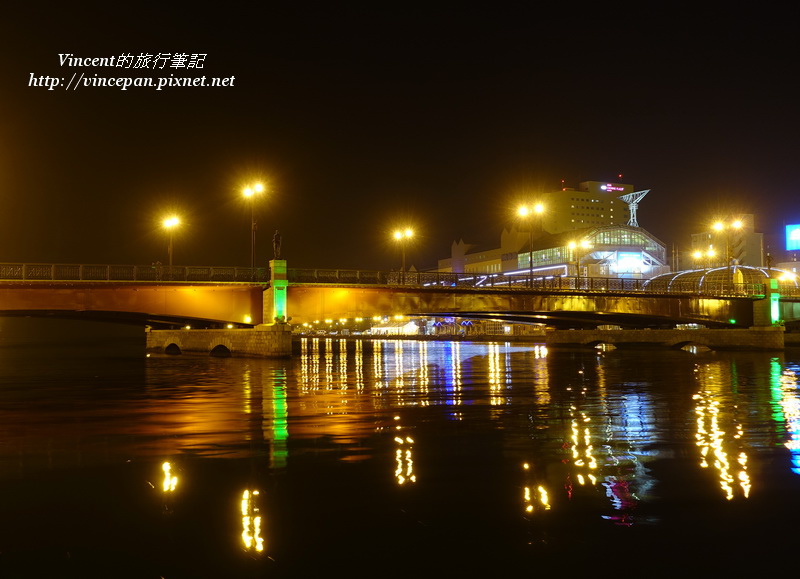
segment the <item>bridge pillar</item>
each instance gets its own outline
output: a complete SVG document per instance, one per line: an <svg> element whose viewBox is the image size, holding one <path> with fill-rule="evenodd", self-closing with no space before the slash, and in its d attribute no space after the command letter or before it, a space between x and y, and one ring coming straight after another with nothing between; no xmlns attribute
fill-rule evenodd
<svg viewBox="0 0 800 579"><path fill-rule="evenodd" d="M285 323L288 321L287 310L287 288L288 284L287 273L287 265L286 260L275 259L269 261L270 271L270 279L269 288L264 292L263 303L263 323L267 324L274 323Z"/></svg>
<svg viewBox="0 0 800 579"><path fill-rule="evenodd" d="M778 280L770 278L766 280L765 289L765 298L753 301L753 324L758 327L778 325L781 321L780 316L780 295L778 289Z"/></svg>

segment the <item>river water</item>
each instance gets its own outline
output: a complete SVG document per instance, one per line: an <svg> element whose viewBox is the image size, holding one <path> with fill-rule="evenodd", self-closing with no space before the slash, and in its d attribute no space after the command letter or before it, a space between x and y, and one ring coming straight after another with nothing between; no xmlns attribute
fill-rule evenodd
<svg viewBox="0 0 800 579"><path fill-rule="evenodd" d="M59 332L57 338L13 340L3 331L0 364L0 577L101 577L105 578L306 577L321 573L365 577L517 576L547 573L639 577L705 573L758 576L795 570L794 550L800 515L800 350L777 353L645 350L547 350L541 343L303 340L291 360L146 355L140 336Z"/></svg>

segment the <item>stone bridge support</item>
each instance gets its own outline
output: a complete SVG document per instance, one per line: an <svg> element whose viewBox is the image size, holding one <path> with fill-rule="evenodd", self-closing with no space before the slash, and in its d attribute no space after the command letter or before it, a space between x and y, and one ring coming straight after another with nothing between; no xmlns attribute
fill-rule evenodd
<svg viewBox="0 0 800 579"><path fill-rule="evenodd" d="M551 348L564 347L593 347L602 343L608 343L620 348L654 347L678 348L691 344L704 346L716 350L743 350L776 351L785 349L784 328L780 326L772 327L753 327L746 329L700 329L682 330L678 329L662 330L653 329L627 330L555 330L547 332L545 340L547 346Z"/></svg>
<svg viewBox="0 0 800 579"><path fill-rule="evenodd" d="M236 329L214 329L210 330L198 329L162 330L150 330L146 332L146 347L148 352L177 354L187 352L237 357L255 357L278 358L291 356L291 327L287 324L275 324L271 325L260 325L254 328Z"/></svg>

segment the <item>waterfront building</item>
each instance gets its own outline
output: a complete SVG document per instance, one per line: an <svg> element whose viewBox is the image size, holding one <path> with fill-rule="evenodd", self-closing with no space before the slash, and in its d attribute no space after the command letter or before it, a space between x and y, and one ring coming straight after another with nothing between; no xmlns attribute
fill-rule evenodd
<svg viewBox="0 0 800 579"><path fill-rule="evenodd" d="M666 248L663 243L637 224L637 205L650 190L636 191L632 185L597 181L585 181L576 189L568 188L546 193L537 198L543 209L523 224L510 226L502 230L499 247L482 247L466 243L463 239L452 243L450 257L439 260L437 270L442 272L496 274L528 274L532 277L564 276L615 277L644 279L669 271Z"/></svg>

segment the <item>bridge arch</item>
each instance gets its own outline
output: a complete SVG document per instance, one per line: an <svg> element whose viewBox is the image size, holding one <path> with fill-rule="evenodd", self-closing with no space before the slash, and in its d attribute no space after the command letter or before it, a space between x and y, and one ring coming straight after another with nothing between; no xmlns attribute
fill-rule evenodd
<svg viewBox="0 0 800 579"><path fill-rule="evenodd" d="M173 342L169 344L164 348L164 353L170 355L180 355L183 353L179 345Z"/></svg>
<svg viewBox="0 0 800 579"><path fill-rule="evenodd" d="M231 357L232 355L231 349L227 346L223 344L216 344L211 350L209 354L214 357Z"/></svg>

